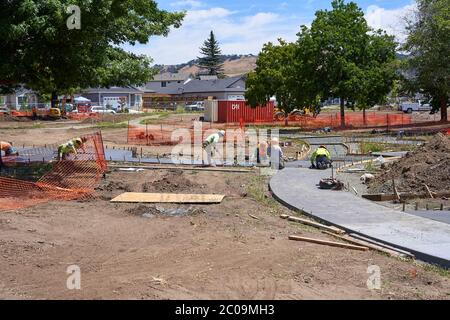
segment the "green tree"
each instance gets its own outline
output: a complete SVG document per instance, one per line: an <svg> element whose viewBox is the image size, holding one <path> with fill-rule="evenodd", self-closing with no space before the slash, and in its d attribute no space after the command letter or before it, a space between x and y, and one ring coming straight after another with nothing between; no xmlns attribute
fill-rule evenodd
<svg viewBox="0 0 450 320"><path fill-rule="evenodd" d="M153 72L150 66L151 61L148 57L127 52L118 46L126 44L146 43L151 35L167 35L171 26L179 28L185 13L171 13L158 9L156 1L144 0L7 0L0 3L0 69L1 91L8 91L20 84L24 84L28 87L41 93L51 93L53 105L59 93L66 94L81 88L104 86L142 84L150 79ZM72 13L67 13L68 5L78 5L81 11L81 29L68 29L67 22Z"/></svg>
<svg viewBox="0 0 450 320"><path fill-rule="evenodd" d="M200 68L207 70L209 75L218 75L218 76L222 75L223 71L222 67L223 67L221 59L221 50L212 30L208 39L204 43L200 50L202 57L198 57L199 61L198 64Z"/></svg>
<svg viewBox="0 0 450 320"><path fill-rule="evenodd" d="M410 53L410 55L406 62L406 68L411 72L406 81L415 92L420 91L426 94L429 98L434 111L440 110L441 114L441 121L445 122L448 120L447 109L450 97L450 0L417 0L417 10L412 18L408 19L407 27L408 35L404 49Z"/></svg>
<svg viewBox="0 0 450 320"><path fill-rule="evenodd" d="M355 102L356 106L363 111L364 124L366 124L366 108L371 107L377 104L386 102L387 96L391 92L395 85L395 81L398 77L396 72L399 68L399 62L396 58L396 44L393 36L389 36L383 31L379 30L368 36L369 38L366 49L367 60L361 67L362 73L360 77L361 85L355 95Z"/></svg>
<svg viewBox="0 0 450 320"><path fill-rule="evenodd" d="M287 114L297 107L297 102L293 90L293 69L292 63L294 59L295 49L295 44L286 42L280 39L278 46L271 43L265 44L258 57L256 69L248 74L246 84L247 89L245 96L251 106L263 105L269 101L271 97L275 97L278 104L278 108Z"/></svg>
<svg viewBox="0 0 450 320"><path fill-rule="evenodd" d="M353 2L347 4L342 0L333 0L332 5L332 10L321 10L316 12L316 17L310 28L303 27L298 36L299 49L302 54L302 70L308 71L312 88L323 98L340 98L341 127L345 127L345 101L352 102L358 102L362 109L377 102L388 93L393 82L394 70L390 68L395 58L395 44L392 38L381 31L374 32L367 24L362 10ZM307 75L304 71L299 74Z"/></svg>

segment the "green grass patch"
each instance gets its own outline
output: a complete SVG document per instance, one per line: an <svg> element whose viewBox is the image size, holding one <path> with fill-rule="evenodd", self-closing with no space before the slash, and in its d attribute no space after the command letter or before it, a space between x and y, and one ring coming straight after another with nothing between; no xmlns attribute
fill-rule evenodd
<svg viewBox="0 0 450 320"><path fill-rule="evenodd" d="M364 142L360 142L360 150L362 154L367 154L371 152L381 152L386 150L386 145L381 143L375 142L368 142L362 141Z"/></svg>
<svg viewBox="0 0 450 320"><path fill-rule="evenodd" d="M280 207L279 203L271 197L267 196L268 189L268 185L267 176L257 175L253 175L248 181L246 185L246 191L248 195L257 201L265 205L271 209L275 210Z"/></svg>
<svg viewBox="0 0 450 320"><path fill-rule="evenodd" d="M430 264L424 264L423 267L424 270L432 272L444 277L450 278L450 270L448 270L438 266Z"/></svg>

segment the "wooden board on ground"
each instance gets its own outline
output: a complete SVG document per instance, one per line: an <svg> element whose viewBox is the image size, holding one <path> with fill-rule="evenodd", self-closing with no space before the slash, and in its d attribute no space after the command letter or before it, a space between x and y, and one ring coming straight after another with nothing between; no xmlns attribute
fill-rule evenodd
<svg viewBox="0 0 450 320"><path fill-rule="evenodd" d="M183 166L161 166L157 165L151 166L135 166L129 165L123 164L125 165L108 165L109 168L118 169L129 169L156 170L176 170L181 169L179 170L196 171L206 171L219 172L242 173L252 173L255 171L251 169L238 169L234 167L217 167L195 166L191 166L187 165Z"/></svg>
<svg viewBox="0 0 450 320"><path fill-rule="evenodd" d="M287 219L290 221L296 222L304 224L335 233L339 234L343 234L346 232L345 231L340 229L333 226L328 226L309 220L296 217L292 216L288 216Z"/></svg>
<svg viewBox="0 0 450 320"><path fill-rule="evenodd" d="M393 194L363 194L362 197L369 200L374 201L386 201L395 200L396 196ZM406 199L425 198L429 198L430 196L431 195L427 192L423 193L407 193L399 192L399 195L401 199ZM450 196L450 192L432 192L432 195L436 198L444 197L448 197Z"/></svg>
<svg viewBox="0 0 450 320"><path fill-rule="evenodd" d="M224 195L206 194L181 194L159 193L140 193L126 192L111 200L111 202L139 203L219 203L223 201Z"/></svg>
<svg viewBox="0 0 450 320"><path fill-rule="evenodd" d="M289 240L302 241L308 242L325 245L344 248L350 249L354 250L365 251L369 250L369 248L364 246L360 246L347 244L343 243L329 241L304 237L297 236L291 235L290 237L289 235Z"/></svg>
<svg viewBox="0 0 450 320"><path fill-rule="evenodd" d="M407 255L402 253L391 249L374 244L370 243L366 241L356 239L348 235L342 235L342 236L326 231L321 231L326 234L337 238L348 242L352 244L360 246L364 246L376 251L382 252L390 255L391 256L402 258L406 258L409 256Z"/></svg>

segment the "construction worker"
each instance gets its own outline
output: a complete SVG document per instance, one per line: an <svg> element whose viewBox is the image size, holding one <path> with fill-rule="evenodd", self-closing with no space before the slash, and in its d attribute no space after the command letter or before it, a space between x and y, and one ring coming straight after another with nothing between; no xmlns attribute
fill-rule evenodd
<svg viewBox="0 0 450 320"><path fill-rule="evenodd" d="M212 166L215 167L215 163L213 163L211 159L214 155L216 150L216 146L217 144L220 140L220 138L225 136L225 132L224 130L220 130L219 132L212 134L209 136L207 138L203 143L202 145L207 154L207 164Z"/></svg>
<svg viewBox="0 0 450 320"><path fill-rule="evenodd" d="M284 156L283 152L280 146L279 145L279 140L277 137L273 137L271 141L269 146L267 152L270 158L270 164L271 168L276 170L280 170L284 168L284 161L283 163Z"/></svg>
<svg viewBox="0 0 450 320"><path fill-rule="evenodd" d="M320 169L324 169L328 167L330 165L331 167L331 157L329 152L325 146L321 145L315 150L311 156L310 161L311 159L311 167L309 168L316 169L314 168Z"/></svg>
<svg viewBox="0 0 450 320"><path fill-rule="evenodd" d="M82 149L85 153L84 144L87 140L87 139L83 137L84 138L75 138L65 143L60 145L58 148L58 161L65 160L68 155L72 153L76 155L78 154L78 149Z"/></svg>
<svg viewBox="0 0 450 320"><path fill-rule="evenodd" d="M18 156L19 154L17 150L13 147L11 142L7 143L9 142L0 141L0 153L2 150L5 154L5 156Z"/></svg>

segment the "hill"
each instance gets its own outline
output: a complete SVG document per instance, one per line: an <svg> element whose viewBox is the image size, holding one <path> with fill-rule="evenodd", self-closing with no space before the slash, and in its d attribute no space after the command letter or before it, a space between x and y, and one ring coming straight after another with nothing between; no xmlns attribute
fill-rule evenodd
<svg viewBox="0 0 450 320"><path fill-rule="evenodd" d="M256 67L257 56L249 54L251 55L223 55L222 57L224 73L227 76L233 76L245 74L255 69ZM201 69L197 66L198 62L198 58L190 61L186 63L175 65L155 65L156 68L160 69L160 73L168 72L173 73L178 73L191 74L196 75Z"/></svg>

